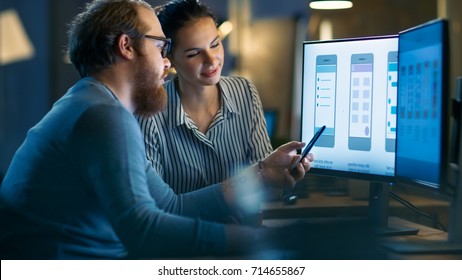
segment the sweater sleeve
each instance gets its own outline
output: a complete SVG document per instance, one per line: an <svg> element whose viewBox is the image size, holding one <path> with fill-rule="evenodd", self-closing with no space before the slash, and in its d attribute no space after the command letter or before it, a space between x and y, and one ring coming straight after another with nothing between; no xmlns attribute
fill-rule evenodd
<svg viewBox="0 0 462 280"><path fill-rule="evenodd" d="M227 211L223 206L216 208L220 202L220 194L217 190L218 186L213 186L202 192L184 196L176 196L152 168L146 169L147 163L140 129L134 117L123 108L111 105L101 105L88 110L77 123L72 136L72 147L75 166L81 173L90 187L89 192L94 192L101 207L110 221L115 232L133 258L153 258L170 256L206 255L223 253L225 248L225 225L199 219L208 210L205 202L215 201L209 210L221 210L214 214L216 218ZM214 216L204 217L213 221ZM200 203L201 207L193 208Z"/></svg>

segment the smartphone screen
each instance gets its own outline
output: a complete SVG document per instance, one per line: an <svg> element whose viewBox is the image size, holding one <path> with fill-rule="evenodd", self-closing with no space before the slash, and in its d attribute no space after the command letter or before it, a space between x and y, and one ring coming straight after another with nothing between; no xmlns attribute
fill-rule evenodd
<svg viewBox="0 0 462 280"><path fill-rule="evenodd" d="M398 51L392 51L388 53L387 86L386 113L386 129L385 150L388 152L395 152L396 131L397 107L397 90L398 68Z"/></svg>
<svg viewBox="0 0 462 280"><path fill-rule="evenodd" d="M349 129L348 146L350 150L355 150L368 151L371 149L372 117L373 62L373 53L366 53L362 54L352 54L351 58L350 85L350 94Z"/></svg>
<svg viewBox="0 0 462 280"><path fill-rule="evenodd" d="M337 74L337 55L318 55L316 58L316 68L315 91L315 98L314 131L318 130L325 125L326 127L324 134L320 137L315 146L330 147L334 147L335 141L335 118L336 96Z"/></svg>

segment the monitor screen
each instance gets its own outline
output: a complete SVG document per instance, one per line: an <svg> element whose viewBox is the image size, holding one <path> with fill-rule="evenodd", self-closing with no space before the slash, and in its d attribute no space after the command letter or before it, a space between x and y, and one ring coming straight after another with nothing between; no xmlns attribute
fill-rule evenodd
<svg viewBox="0 0 462 280"><path fill-rule="evenodd" d="M393 181L395 160L397 86L398 60L398 36L387 36L304 42L303 47L303 72L301 138L306 144L319 128L326 124L326 129L312 151L315 156L311 171L313 173L362 179Z"/></svg>
<svg viewBox="0 0 462 280"><path fill-rule="evenodd" d="M443 20L436 20L399 33L399 49L398 56L399 64L398 117L397 121L398 129L396 160L396 175L398 179L412 182L437 189L445 185L448 162L449 132L449 102L450 96L448 90L448 29L447 22Z"/></svg>

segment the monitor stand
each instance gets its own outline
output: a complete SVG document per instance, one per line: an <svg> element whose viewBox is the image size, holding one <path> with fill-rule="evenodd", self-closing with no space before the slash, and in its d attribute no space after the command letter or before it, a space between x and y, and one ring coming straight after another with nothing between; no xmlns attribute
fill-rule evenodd
<svg viewBox="0 0 462 280"><path fill-rule="evenodd" d="M410 228L395 224L389 224L388 218L389 218L388 212L389 208L389 189L387 184L378 182L370 182L369 203L368 213L368 217L376 231L379 235L384 236L411 235L416 235L420 229L417 228Z"/></svg>
<svg viewBox="0 0 462 280"><path fill-rule="evenodd" d="M395 241L391 241L383 243L383 246L393 252L401 254L462 254L462 223L459 221L462 221L462 195L460 194L452 199L451 203L448 230L448 240L417 240Z"/></svg>

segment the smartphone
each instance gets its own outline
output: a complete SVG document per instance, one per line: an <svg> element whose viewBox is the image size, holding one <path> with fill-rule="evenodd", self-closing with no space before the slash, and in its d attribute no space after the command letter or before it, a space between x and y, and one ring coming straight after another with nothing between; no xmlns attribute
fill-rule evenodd
<svg viewBox="0 0 462 280"><path fill-rule="evenodd" d="M350 101L348 141L348 146L350 150L370 151L371 147L372 127L372 107L373 85L373 53L364 53L362 54L352 54L351 58L350 85Z"/></svg>
<svg viewBox="0 0 462 280"><path fill-rule="evenodd" d="M323 125L314 135L310 141L305 147L301 154L301 156L297 162L296 166L305 158L318 140L319 139L326 128L326 125ZM294 168L296 168L295 166Z"/></svg>
<svg viewBox="0 0 462 280"><path fill-rule="evenodd" d="M387 76L387 90L386 109L386 113L385 150L388 152L395 152L396 133L397 105L397 91L398 69L398 51L393 51L388 53Z"/></svg>
<svg viewBox="0 0 462 280"><path fill-rule="evenodd" d="M324 134L320 137L315 146L328 147L334 147L335 141L335 114L336 102L337 80L337 55L333 54L334 55L317 55L316 60L315 97L314 120L315 124L314 127L316 132L321 127L325 125L327 129Z"/></svg>

